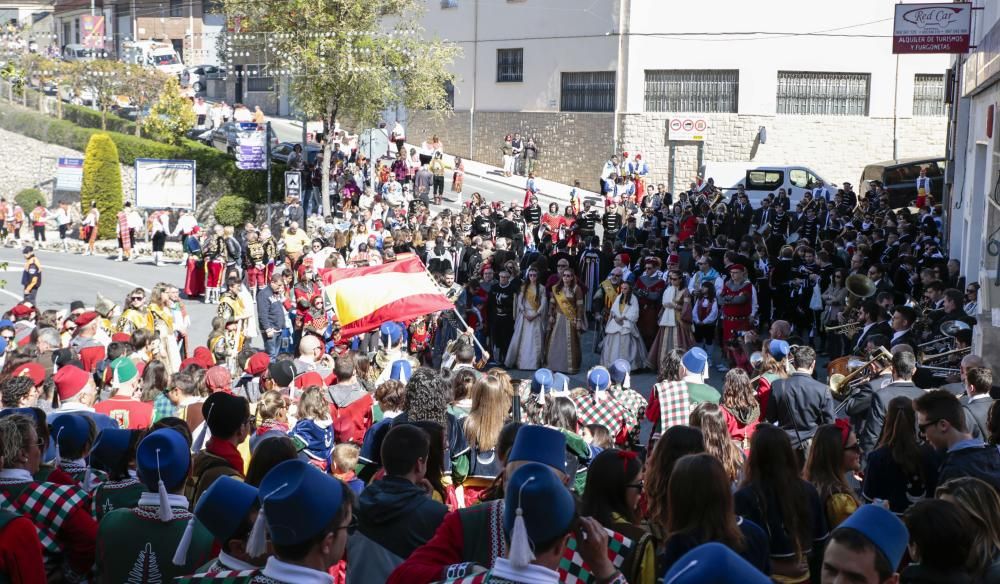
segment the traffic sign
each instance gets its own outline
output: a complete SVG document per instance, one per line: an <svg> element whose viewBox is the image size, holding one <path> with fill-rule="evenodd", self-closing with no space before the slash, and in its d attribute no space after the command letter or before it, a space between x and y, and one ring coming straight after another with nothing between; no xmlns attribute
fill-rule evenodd
<svg viewBox="0 0 1000 584"><path fill-rule="evenodd" d="M683 118L671 118L668 123L668 139L674 141L704 141L707 137L708 122L706 118L702 117L687 117Z"/></svg>
<svg viewBox="0 0 1000 584"><path fill-rule="evenodd" d="M300 198L301 192L301 173L298 171L285 171L285 197L291 197Z"/></svg>

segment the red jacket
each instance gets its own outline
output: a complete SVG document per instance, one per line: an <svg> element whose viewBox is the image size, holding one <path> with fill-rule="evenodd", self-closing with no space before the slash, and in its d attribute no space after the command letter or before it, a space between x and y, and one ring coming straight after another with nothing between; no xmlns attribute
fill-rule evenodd
<svg viewBox="0 0 1000 584"><path fill-rule="evenodd" d="M328 394L331 403L329 407L333 426L335 441L339 443L351 442L359 445L363 443L365 434L374 421L372 409L374 402L373 398L358 384L339 384L328 388Z"/></svg>

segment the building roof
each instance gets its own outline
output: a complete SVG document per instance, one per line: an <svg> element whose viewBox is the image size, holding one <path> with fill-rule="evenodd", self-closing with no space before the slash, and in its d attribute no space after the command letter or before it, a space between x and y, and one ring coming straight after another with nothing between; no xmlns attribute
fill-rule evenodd
<svg viewBox="0 0 1000 584"><path fill-rule="evenodd" d="M54 2L48 2L53 5L55 15L58 14L81 9L89 9L91 5L91 0L54 0ZM94 0L95 8L99 9L103 8L103 0Z"/></svg>

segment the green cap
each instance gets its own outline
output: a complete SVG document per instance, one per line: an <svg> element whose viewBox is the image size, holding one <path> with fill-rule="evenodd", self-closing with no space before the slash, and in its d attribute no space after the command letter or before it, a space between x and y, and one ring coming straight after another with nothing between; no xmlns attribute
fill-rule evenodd
<svg viewBox="0 0 1000 584"><path fill-rule="evenodd" d="M110 366L112 371L112 383L117 384L129 382L138 376L138 370L134 362L129 357L119 357L112 362Z"/></svg>

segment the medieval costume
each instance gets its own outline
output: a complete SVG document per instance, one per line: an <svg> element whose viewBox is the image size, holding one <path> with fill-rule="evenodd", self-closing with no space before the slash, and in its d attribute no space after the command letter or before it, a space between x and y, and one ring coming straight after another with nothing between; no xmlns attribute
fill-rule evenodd
<svg viewBox="0 0 1000 584"><path fill-rule="evenodd" d="M541 284L531 282L530 280L523 285L515 303L516 316L512 340L507 351L505 363L506 367L526 370L535 370L541 366L544 347L544 326L547 321L548 302L545 289Z"/></svg>
<svg viewBox="0 0 1000 584"><path fill-rule="evenodd" d="M674 349L679 349L685 351L693 345L693 337L691 317L691 297L689 291L678 281L667 287L663 295L662 302L663 309L658 322L659 326L659 331L648 356L649 362L659 370L667 354Z"/></svg>
<svg viewBox="0 0 1000 584"><path fill-rule="evenodd" d="M658 318L661 306L662 296L666 286L659 272L660 260L653 255L645 259L645 271L635 279L635 293L639 302L639 309L638 328L645 347L653 345L659 327Z"/></svg>
<svg viewBox="0 0 1000 584"><path fill-rule="evenodd" d="M639 308L638 300L631 292L631 286L625 283L624 290L612 302L610 316L606 327L601 359L601 364L606 367L610 367L613 362L620 358L628 360L632 369L641 369L647 366L646 356L647 350L638 330Z"/></svg>
<svg viewBox="0 0 1000 584"><path fill-rule="evenodd" d="M184 251L187 257L185 282L184 287L184 292L188 299L205 294L205 270L201 244L198 236L200 232L200 228L195 226L188 235L184 238L183 245Z"/></svg>
<svg viewBox="0 0 1000 584"><path fill-rule="evenodd" d="M225 237L218 234L211 234L204 249L205 267L206 303L212 303L217 302L223 285L225 267L227 259L227 250Z"/></svg>
<svg viewBox="0 0 1000 584"><path fill-rule="evenodd" d="M562 280L552 288L553 305L549 313L549 325L546 355L546 365L550 370L574 374L578 372L581 362L580 336L586 328L586 314L584 310L584 294L573 273L568 271L563 274Z"/></svg>

